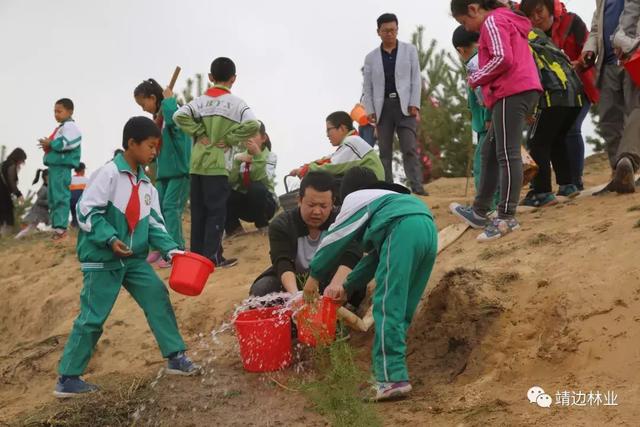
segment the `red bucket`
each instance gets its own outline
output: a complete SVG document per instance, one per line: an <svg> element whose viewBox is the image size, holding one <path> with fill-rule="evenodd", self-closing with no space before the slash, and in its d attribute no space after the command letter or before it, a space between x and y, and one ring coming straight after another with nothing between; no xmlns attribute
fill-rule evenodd
<svg viewBox="0 0 640 427"><path fill-rule="evenodd" d="M635 85L640 87L640 50L638 50L630 59L624 62L624 66L633 81Z"/></svg>
<svg viewBox="0 0 640 427"><path fill-rule="evenodd" d="M336 328L337 310L338 304L331 298L324 296L313 305L308 304L302 307L297 313L295 317L298 334L298 341L309 346L315 346L319 343L323 344L327 344L331 342L335 339Z"/></svg>
<svg viewBox="0 0 640 427"><path fill-rule="evenodd" d="M189 296L196 296L201 293L210 275L215 269L213 262L207 258L192 252L186 252L183 254L177 254L173 256L172 263L172 269L169 281L170 287L175 291L181 294Z"/></svg>
<svg viewBox="0 0 640 427"><path fill-rule="evenodd" d="M235 321L235 328L240 347L240 352L244 368L247 372L268 372L280 370L288 366L292 360L291 325L291 310L284 310L282 306L262 308L245 311L239 314Z"/></svg>

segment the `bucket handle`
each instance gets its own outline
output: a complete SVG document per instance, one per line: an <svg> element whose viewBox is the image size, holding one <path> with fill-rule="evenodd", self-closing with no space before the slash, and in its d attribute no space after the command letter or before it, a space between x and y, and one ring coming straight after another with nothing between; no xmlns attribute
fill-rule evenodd
<svg viewBox="0 0 640 427"><path fill-rule="evenodd" d="M292 178L295 176L288 175L284 177L284 182L285 192L288 193L290 192L288 184L288 178Z"/></svg>

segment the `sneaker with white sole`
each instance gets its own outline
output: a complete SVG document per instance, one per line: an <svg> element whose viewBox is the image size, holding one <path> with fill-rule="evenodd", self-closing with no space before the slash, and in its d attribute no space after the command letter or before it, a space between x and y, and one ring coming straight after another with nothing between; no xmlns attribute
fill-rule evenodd
<svg viewBox="0 0 640 427"><path fill-rule="evenodd" d="M405 398L412 392L412 385L407 381L403 381L399 382L376 382L371 391L371 396L369 396L367 400L375 402L394 400Z"/></svg>
<svg viewBox="0 0 640 427"><path fill-rule="evenodd" d="M504 219L496 218L485 229L476 239L480 242L486 242L498 239L520 228L518 221L514 218Z"/></svg>
<svg viewBox="0 0 640 427"><path fill-rule="evenodd" d="M464 206L458 203L451 203L449 206L450 211L455 215L461 219L471 227L476 229L480 229L485 227L491 222L485 217L477 214L471 206Z"/></svg>
<svg viewBox="0 0 640 427"><path fill-rule="evenodd" d="M200 374L202 370L200 366L196 364L188 357L184 351L181 351L170 357L169 357L167 366L166 373L172 375L191 376Z"/></svg>
<svg viewBox="0 0 640 427"><path fill-rule="evenodd" d="M99 391L99 386L85 382L78 376L60 376L57 380L53 394L56 398L67 398L76 397L81 395Z"/></svg>

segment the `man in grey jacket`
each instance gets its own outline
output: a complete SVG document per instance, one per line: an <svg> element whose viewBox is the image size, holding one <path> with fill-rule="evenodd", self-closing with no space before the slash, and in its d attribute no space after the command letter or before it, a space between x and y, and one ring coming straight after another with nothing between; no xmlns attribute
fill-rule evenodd
<svg viewBox="0 0 640 427"><path fill-rule="evenodd" d="M628 59L637 49L640 39L640 0L596 0L596 10L593 17L589 38L583 49L582 58L583 66L595 65L598 75L598 86L602 92L599 106L600 124L605 141L611 167L614 172L613 179L603 192L635 193L634 172L640 170L640 90L631 80L628 74L618 61Z"/></svg>
<svg viewBox="0 0 640 427"><path fill-rule="evenodd" d="M398 22L396 15L387 13L380 16L377 20L377 32L383 43L366 56L364 67L364 80L363 101L366 111L370 112L369 121L377 126L377 134L381 160L385 170L385 178L387 182L393 182L392 165L394 133L398 136L404 164L405 174L414 193L421 195L428 195L423 187L422 170L416 150L417 130L417 121L421 98L421 86L422 82L417 50L414 46L397 40Z"/></svg>

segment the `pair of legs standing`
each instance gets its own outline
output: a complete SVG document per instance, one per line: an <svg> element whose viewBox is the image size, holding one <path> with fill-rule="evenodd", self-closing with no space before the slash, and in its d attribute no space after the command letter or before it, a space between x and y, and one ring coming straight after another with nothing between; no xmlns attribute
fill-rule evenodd
<svg viewBox="0 0 640 427"><path fill-rule="evenodd" d="M189 195L190 181L188 176L165 179L158 179L155 185L158 193L162 214L164 218L166 228L168 233L179 246L181 248L185 247L182 224L182 215Z"/></svg>
<svg viewBox="0 0 640 427"><path fill-rule="evenodd" d="M206 257L213 261L217 266L224 260L222 253L222 238L226 221L227 203L230 193L230 187L227 176L216 176L198 175L192 174L191 179L191 190L190 194L191 206L191 251Z"/></svg>
<svg viewBox="0 0 640 427"><path fill-rule="evenodd" d="M377 124L378 143L380 152L380 158L385 171L385 181L393 183L393 149L394 135L397 134L402 155L405 173L413 192L417 194L425 194L422 178L422 170L416 150L417 138L417 122L415 117L411 116L405 116L401 108L399 98L387 98L384 102L382 112Z"/></svg>
<svg viewBox="0 0 640 427"><path fill-rule="evenodd" d="M70 188L72 175L70 167L62 166L48 166L49 173L48 178L48 200L51 224L52 228L59 234L63 233L67 230L69 223L69 218L71 202L71 192Z"/></svg>

